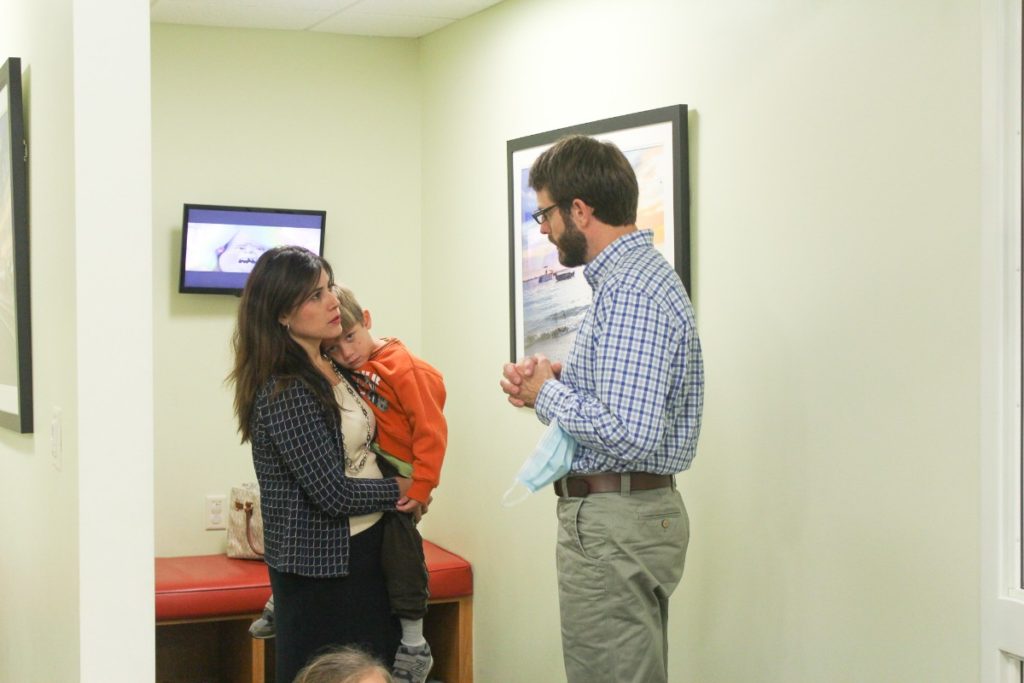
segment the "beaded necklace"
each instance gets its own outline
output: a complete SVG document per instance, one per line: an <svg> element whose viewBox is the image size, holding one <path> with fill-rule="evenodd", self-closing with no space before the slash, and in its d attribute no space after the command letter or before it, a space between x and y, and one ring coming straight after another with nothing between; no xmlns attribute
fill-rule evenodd
<svg viewBox="0 0 1024 683"><path fill-rule="evenodd" d="M325 360L327 360L345 388L363 414L366 426L366 436L365 447L361 457L356 460L351 459L348 455L344 456L346 467L352 474L359 474L365 466L370 452L371 452L370 446L372 442L372 433L370 425L370 417L364 403L355 392L347 380L334 363L328 356L324 355Z"/></svg>

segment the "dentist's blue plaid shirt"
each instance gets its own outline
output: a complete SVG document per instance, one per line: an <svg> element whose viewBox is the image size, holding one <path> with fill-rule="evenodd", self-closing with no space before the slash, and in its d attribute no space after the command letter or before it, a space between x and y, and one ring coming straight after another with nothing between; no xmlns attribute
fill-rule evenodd
<svg viewBox="0 0 1024 683"><path fill-rule="evenodd" d="M703 361L691 303L679 278L665 258L654 249L651 231L637 231L615 239L583 271L595 295L563 368L560 381L548 380L542 387L534 404L537 414L545 424L554 419L581 444L572 463L572 473L643 471L658 474L673 474L688 469L694 457L701 424L704 387Z"/></svg>

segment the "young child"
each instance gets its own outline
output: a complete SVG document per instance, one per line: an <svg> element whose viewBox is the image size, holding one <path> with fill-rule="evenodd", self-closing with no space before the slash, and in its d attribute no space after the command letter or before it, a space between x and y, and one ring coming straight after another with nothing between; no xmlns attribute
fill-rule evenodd
<svg viewBox="0 0 1024 683"><path fill-rule="evenodd" d="M353 647L346 647L319 655L298 673L294 683L393 683L393 680L386 668L369 654Z"/></svg>
<svg viewBox="0 0 1024 683"><path fill-rule="evenodd" d="M375 448L383 471L389 462L399 474L413 479L413 484L399 505L406 513L386 513L382 551L382 561L393 613L398 616L402 626L402 640L395 658L394 671L396 681L424 681L433 662L429 647L423 635L423 621L428 601L427 576L421 538L412 515L429 504L432 490L437 486L447 443L447 425L443 413L446 394L442 376L435 368L413 354L398 339L373 337L371 313L361 307L351 290L336 284L333 290L339 301L343 333L335 340L321 344L323 351L341 367L348 369L358 391L374 412L378 428ZM249 630L255 637L269 637L273 635L272 598L262 616Z"/></svg>

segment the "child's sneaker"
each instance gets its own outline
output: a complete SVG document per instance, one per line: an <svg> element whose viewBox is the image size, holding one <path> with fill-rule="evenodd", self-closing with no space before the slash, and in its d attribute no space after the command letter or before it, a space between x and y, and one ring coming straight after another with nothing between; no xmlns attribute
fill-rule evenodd
<svg viewBox="0 0 1024 683"><path fill-rule="evenodd" d="M265 607L260 617L251 624L249 628L249 632L252 637L258 639L267 639L275 637L274 612L273 598L271 597Z"/></svg>
<svg viewBox="0 0 1024 683"><path fill-rule="evenodd" d="M423 645L413 647L404 645L400 645L397 652L392 673L396 683L425 683L429 672L433 664L433 660L429 645L425 642Z"/></svg>

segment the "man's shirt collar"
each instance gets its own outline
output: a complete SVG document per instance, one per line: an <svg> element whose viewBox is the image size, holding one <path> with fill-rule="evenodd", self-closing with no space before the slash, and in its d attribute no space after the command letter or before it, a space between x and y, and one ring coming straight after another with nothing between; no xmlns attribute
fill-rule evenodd
<svg viewBox="0 0 1024 683"><path fill-rule="evenodd" d="M584 269L584 275L592 289L596 289L604 275L613 271L617 263L630 251L636 248L653 246L653 231L644 229L622 235L606 246Z"/></svg>

